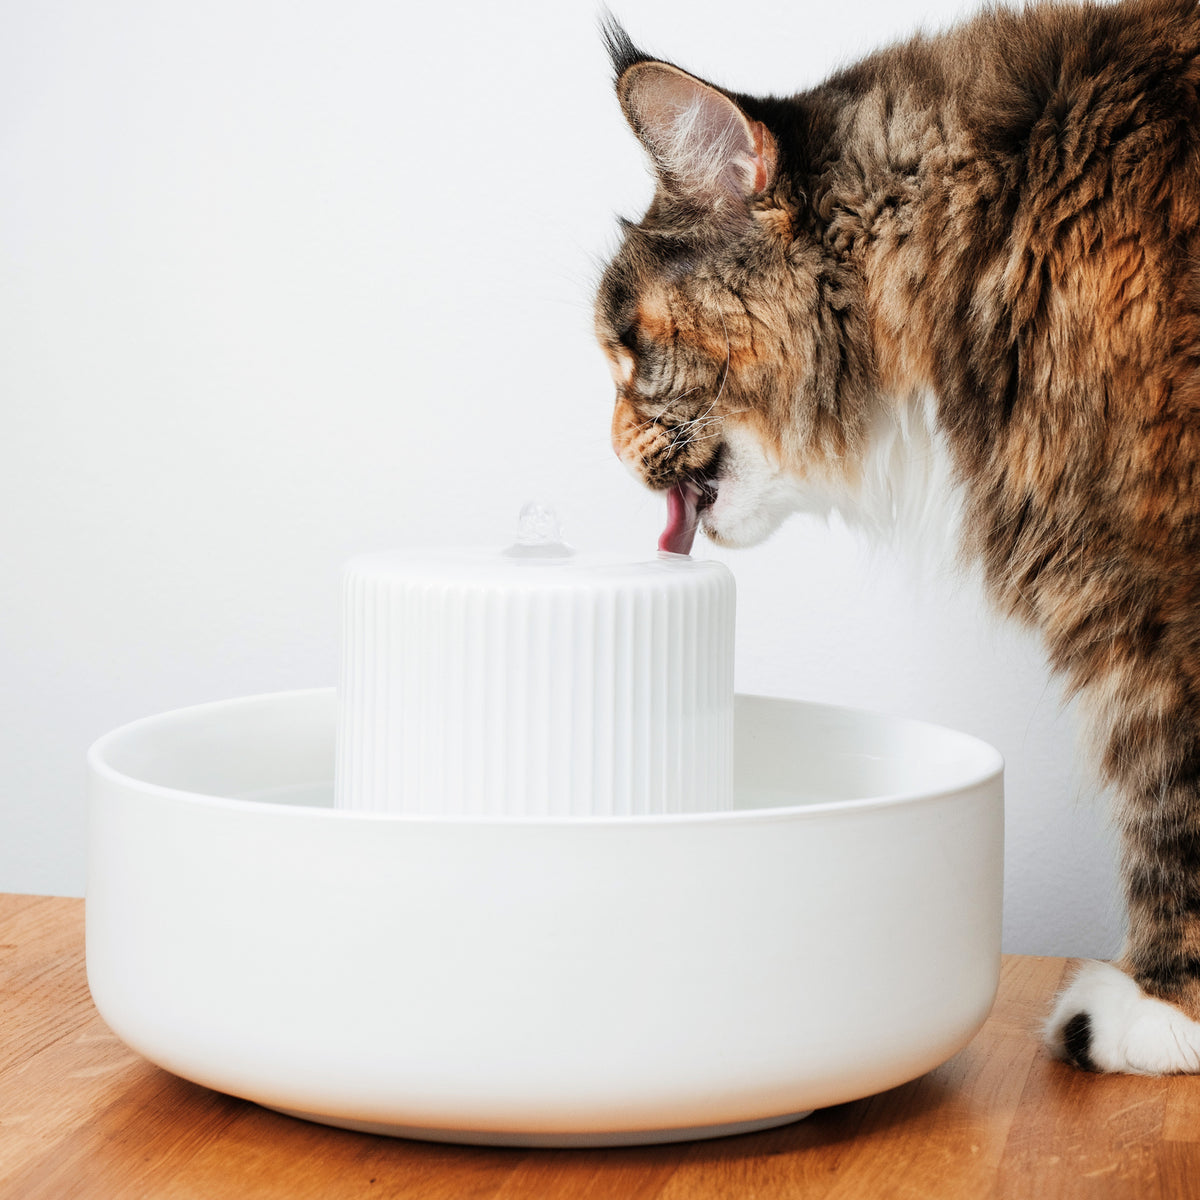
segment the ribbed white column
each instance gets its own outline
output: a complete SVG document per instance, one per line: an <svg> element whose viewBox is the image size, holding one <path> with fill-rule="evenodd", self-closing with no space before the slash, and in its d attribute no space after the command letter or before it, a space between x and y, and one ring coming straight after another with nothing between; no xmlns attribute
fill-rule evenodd
<svg viewBox="0 0 1200 1200"><path fill-rule="evenodd" d="M345 578L336 801L339 808L435 814L619 815L716 810L731 806L734 580L723 565L669 554L640 564L582 555L519 555L482 551L415 551L359 558L348 565Z"/></svg>

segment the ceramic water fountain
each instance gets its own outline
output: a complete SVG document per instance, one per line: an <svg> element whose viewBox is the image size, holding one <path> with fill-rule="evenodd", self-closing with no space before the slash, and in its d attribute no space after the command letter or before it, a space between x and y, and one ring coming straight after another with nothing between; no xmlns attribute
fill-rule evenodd
<svg viewBox="0 0 1200 1200"><path fill-rule="evenodd" d="M114 731L91 748L87 933L88 980L101 1015L135 1051L184 1078L307 1119L378 1133L486 1144L581 1146L678 1140L765 1128L911 1080L954 1055L984 1022L999 978L1003 772L997 751L972 737L922 723L805 703L732 695L733 583L725 567L670 553L641 564L573 553L537 511L508 550L389 554L356 560L346 570L341 688L237 699L155 716Z"/></svg>

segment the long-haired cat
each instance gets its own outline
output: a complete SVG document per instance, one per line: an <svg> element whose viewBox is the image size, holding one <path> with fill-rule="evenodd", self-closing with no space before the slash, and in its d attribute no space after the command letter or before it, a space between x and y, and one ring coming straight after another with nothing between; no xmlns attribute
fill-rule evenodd
<svg viewBox="0 0 1200 1200"><path fill-rule="evenodd" d="M800 507L899 507L903 480L889 483L886 465L945 451L961 515L956 532L1000 608L1039 629L1052 664L1087 702L1103 775L1117 788L1129 938L1118 964L1088 963L1060 997L1046 1034L1054 1051L1086 1069L1148 1073L1200 1071L1200 98L1200 21L1195 0L1130 0L1111 6L1057 3L1016 11L990 10L951 32L888 48L793 98L757 98L722 89L639 51L615 23L607 29L622 110L657 168L657 192L641 223L631 224L598 292L597 328L617 385L614 448L645 484L670 496L664 548L687 552L697 522L721 546L754 544Z"/></svg>

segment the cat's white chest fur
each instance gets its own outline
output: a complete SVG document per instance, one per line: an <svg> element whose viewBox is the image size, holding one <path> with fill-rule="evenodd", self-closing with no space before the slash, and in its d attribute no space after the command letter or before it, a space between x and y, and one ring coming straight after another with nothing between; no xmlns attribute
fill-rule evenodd
<svg viewBox="0 0 1200 1200"><path fill-rule="evenodd" d="M935 424L936 400L930 393L881 402L855 464L831 463L829 471L811 470L801 476L791 472L771 455L748 427L730 424L725 433L716 500L704 516L705 529L720 543L744 546L760 542L792 514L802 512L827 517L836 512L849 525L898 544L925 563L943 563L957 551L964 516L963 488L957 480L945 441Z"/></svg>

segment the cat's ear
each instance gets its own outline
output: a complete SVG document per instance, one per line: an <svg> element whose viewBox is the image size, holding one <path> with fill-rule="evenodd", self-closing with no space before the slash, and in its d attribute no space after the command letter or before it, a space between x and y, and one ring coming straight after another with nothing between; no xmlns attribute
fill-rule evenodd
<svg viewBox="0 0 1200 1200"><path fill-rule="evenodd" d="M749 118L735 102L712 86L667 63L645 60L632 63L621 72L617 82L618 96L627 119L653 159L662 179L671 189L708 206L718 206L732 199L744 200L767 189L774 180L778 157L775 139L763 123Z"/></svg>

